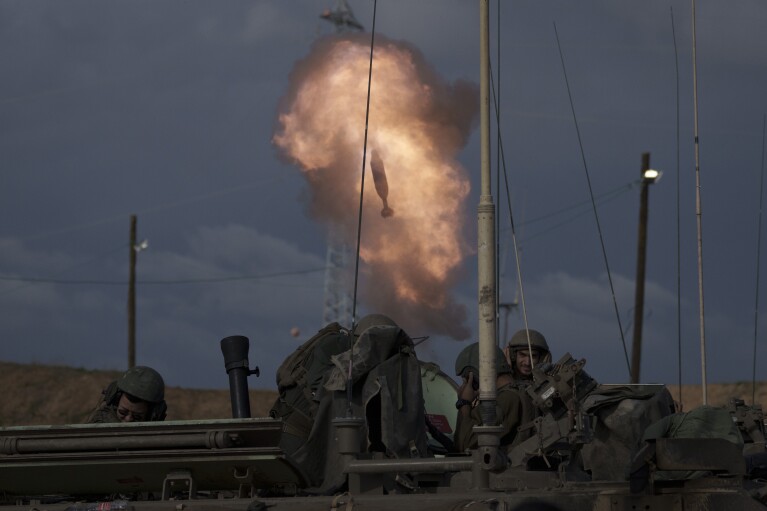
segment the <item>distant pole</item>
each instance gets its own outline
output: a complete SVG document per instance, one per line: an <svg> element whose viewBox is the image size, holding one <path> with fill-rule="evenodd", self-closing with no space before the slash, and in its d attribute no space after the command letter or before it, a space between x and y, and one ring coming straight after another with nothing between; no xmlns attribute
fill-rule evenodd
<svg viewBox="0 0 767 511"><path fill-rule="evenodd" d="M131 215L130 221L129 266L128 306L128 369L135 367L135 326L136 322L135 305L135 278L137 254L136 226L137 222L136 215Z"/></svg>
<svg viewBox="0 0 767 511"><path fill-rule="evenodd" d="M631 383L637 385L640 381L641 357L641 347L643 320L644 292L645 278L647 234L649 185L657 179L658 173L650 170L650 153L642 153L642 173L638 236L638 244L637 267L635 288L634 329L632 349L631 374Z"/></svg>

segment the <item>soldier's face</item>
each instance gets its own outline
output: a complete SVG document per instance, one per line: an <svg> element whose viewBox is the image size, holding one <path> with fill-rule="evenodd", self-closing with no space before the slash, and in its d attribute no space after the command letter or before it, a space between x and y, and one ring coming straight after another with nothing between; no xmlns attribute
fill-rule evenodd
<svg viewBox="0 0 767 511"><path fill-rule="evenodd" d="M118 403L117 414L121 422L132 422L136 421L138 422L147 420L149 409L148 403L144 402L132 402L124 395L122 395Z"/></svg>
<svg viewBox="0 0 767 511"><path fill-rule="evenodd" d="M532 364L529 350L520 350L516 352L515 364L518 372L525 376L528 376L532 374L532 369L533 363L537 365L539 361L540 355L537 350L532 350Z"/></svg>

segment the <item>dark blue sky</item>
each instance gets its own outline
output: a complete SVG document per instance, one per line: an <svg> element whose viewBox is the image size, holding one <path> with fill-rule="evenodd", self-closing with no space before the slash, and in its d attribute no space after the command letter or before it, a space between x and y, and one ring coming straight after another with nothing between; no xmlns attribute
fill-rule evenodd
<svg viewBox="0 0 767 511"><path fill-rule="evenodd" d="M114 369L125 368L129 215L138 214L138 239L149 238L150 248L138 255L138 363L157 367L172 386L224 387L227 382L217 341L233 333L251 337L251 363L263 371L252 386L273 387L275 366L301 342L288 333L295 325L305 338L321 326L325 245L322 229L306 215L308 187L300 171L280 157L271 142L280 99L287 93L290 70L331 27L317 15L334 0L194 2L6 0L0 4L0 331L0 360ZM599 218L629 351L634 287L639 188L627 186L638 178L642 152L650 151L652 166L665 172L651 191L642 381L677 382L677 239L681 248L681 319L684 381L691 383L700 379L696 245L690 2L684 1L502 2L499 64L496 1L491 0L493 68L500 75L501 129L514 209L529 325L546 333L557 357L566 351L588 360L586 370L600 382L625 382L628 376L554 30L556 22L591 183L598 202ZM763 114L767 111L767 6L755 0L733 3L697 2L700 154L709 381L750 380L753 347ZM467 0L379 0L376 32L414 45L445 82L479 79L478 4ZM476 335L476 259L467 258L463 279L452 291L455 301L468 307L467 327ZM479 163L477 129L458 158L472 177L468 242L473 246ZM449 372L463 343L435 336L417 349L420 358L439 362ZM502 302L515 298L514 258L510 250L503 265ZM358 20L370 29L373 2L350 0ZM767 313L760 306L758 360L763 360ZM679 71L677 83L671 7L675 20ZM679 178L681 236L677 237L677 174ZM522 327L521 314L509 316L509 331ZM507 226L506 203L497 204ZM756 377L767 379L762 363ZM763 276L761 303L767 302Z"/></svg>

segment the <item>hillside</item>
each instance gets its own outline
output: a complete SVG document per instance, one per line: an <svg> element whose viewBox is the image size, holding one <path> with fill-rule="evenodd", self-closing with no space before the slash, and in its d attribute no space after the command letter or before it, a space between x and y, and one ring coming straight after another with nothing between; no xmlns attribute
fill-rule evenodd
<svg viewBox="0 0 767 511"><path fill-rule="evenodd" d="M54 425L83 422L98 402L101 390L111 381L118 377L121 372L88 370L69 367L0 362L0 389L4 390L0 404L0 427L27 425ZM231 404L228 390L191 389L171 387L165 390L168 404L168 420L182 420L231 418ZM724 384L708 384L709 404L725 405L731 397L739 397L750 402L751 390L750 381ZM249 390L252 416L266 416L276 397L276 390ZM702 402L700 387L696 385L683 385L682 397L685 410L690 410ZM767 401L767 382L759 382L757 386L756 401L764 406ZM674 399L678 400L678 386L668 385Z"/></svg>
<svg viewBox="0 0 767 511"><path fill-rule="evenodd" d="M59 366L20 364L0 362L0 388L3 392L0 402L0 427L24 425L54 425L84 422L98 403L102 389L122 373L115 371L98 371ZM231 418L231 403L228 390L184 389L170 386L166 391L168 410L167 420L179 420ZM276 397L276 391L262 390L250 390L251 412L253 416L266 416Z"/></svg>

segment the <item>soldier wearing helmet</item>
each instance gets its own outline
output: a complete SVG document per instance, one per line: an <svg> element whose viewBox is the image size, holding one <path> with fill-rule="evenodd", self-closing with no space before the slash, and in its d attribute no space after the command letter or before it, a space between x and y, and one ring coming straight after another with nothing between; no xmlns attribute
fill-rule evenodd
<svg viewBox="0 0 767 511"><path fill-rule="evenodd" d="M165 420L167 407L164 398L165 385L162 377L156 370L145 366L137 366L128 370L117 380L113 382L102 392L103 396L98 406L88 419L88 423L108 423L127 422L160 421Z"/></svg>
<svg viewBox="0 0 767 511"><path fill-rule="evenodd" d="M545 338L539 331L531 329L525 330L523 329L516 332L511 338L508 344L504 350L504 354L507 362L511 366L514 379L518 384L524 384L532 381L532 370L534 365L551 362L551 355L550 350Z"/></svg>
<svg viewBox="0 0 767 511"><path fill-rule="evenodd" d="M483 424L479 409L476 405L479 392L479 343L473 343L465 348L456 359L456 375L461 377L463 381L458 391L458 399L456 406L458 413L454 438L456 450L460 452L477 447L477 438L473 430L474 426ZM496 384L497 394L496 398L498 410L497 417L499 424L505 428L500 440L501 446L512 446L525 439L517 431L518 427L533 420L535 415L532 403L526 394L515 387L511 369L500 348L496 348Z"/></svg>

